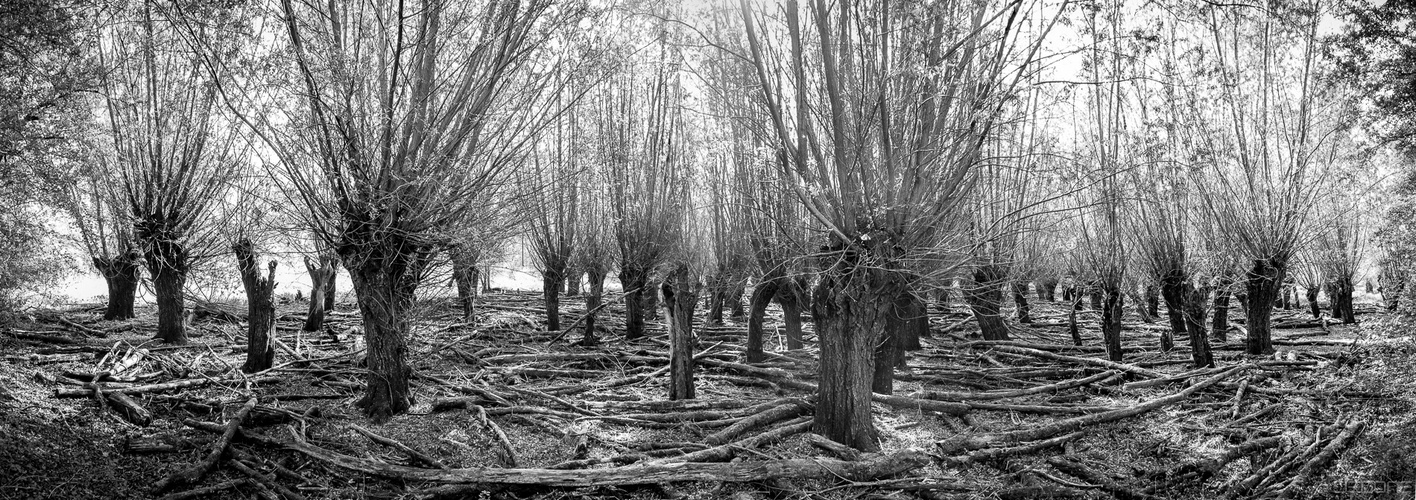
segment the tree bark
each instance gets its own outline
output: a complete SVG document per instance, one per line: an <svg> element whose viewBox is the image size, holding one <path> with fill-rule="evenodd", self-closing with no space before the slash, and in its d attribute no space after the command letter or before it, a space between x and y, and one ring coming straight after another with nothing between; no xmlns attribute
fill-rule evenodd
<svg viewBox="0 0 1416 500"><path fill-rule="evenodd" d="M1167 314L1171 329L1162 333L1160 348L1164 352L1169 352L1173 347L1173 336L1187 335L1187 324L1185 316L1185 302L1188 297L1186 291L1189 287L1188 278L1183 271L1174 268L1160 277L1161 284L1160 293L1166 304Z"/></svg>
<svg viewBox="0 0 1416 500"><path fill-rule="evenodd" d="M1159 315L1159 304L1161 300L1161 293L1157 287L1153 284L1148 284L1145 288L1145 307L1147 312L1151 317L1155 317Z"/></svg>
<svg viewBox="0 0 1416 500"><path fill-rule="evenodd" d="M1321 317L1321 311L1318 303L1319 287L1315 285L1306 287L1305 296L1310 312L1315 320Z"/></svg>
<svg viewBox="0 0 1416 500"><path fill-rule="evenodd" d="M131 251L112 257L93 257L93 263L103 276L107 285L108 299L103 320L126 320L134 317L134 306L137 289L140 283L140 255L135 251Z"/></svg>
<svg viewBox="0 0 1416 500"><path fill-rule="evenodd" d="M318 331L323 327L326 311L326 304L324 299L327 287L330 286L330 277L334 275L336 263L335 256L321 255L318 261L318 267L308 256L304 258L304 263L311 278L312 288L306 320L301 330L312 332Z"/></svg>
<svg viewBox="0 0 1416 500"><path fill-rule="evenodd" d="M461 308L463 319L468 320L475 318L475 307L479 284L479 269L475 260L475 256L460 248L455 248L451 251L453 279L457 289L459 304Z"/></svg>
<svg viewBox="0 0 1416 500"><path fill-rule="evenodd" d="M1015 304L1017 319L1019 323L1026 324L1032 323L1029 310L1029 306L1026 295L1028 286L1028 281L1019 281L1012 284L1013 299Z"/></svg>
<svg viewBox="0 0 1416 500"><path fill-rule="evenodd" d="M774 298L779 294L779 284L780 276L773 276L769 275L762 278L754 288L750 297L750 304L748 320L748 333L746 345L746 360L750 363L763 361L765 357L764 350L764 325L766 309ZM721 300L715 300L721 307Z"/></svg>
<svg viewBox="0 0 1416 500"><path fill-rule="evenodd" d="M543 300L546 311L547 327L548 331L560 331L559 298L559 294L564 284L564 276L561 270L547 270L542 272L543 282Z"/></svg>
<svg viewBox="0 0 1416 500"><path fill-rule="evenodd" d="M1215 340L1221 343L1227 343L1228 317L1230 303L1232 279L1228 275L1224 275L1219 278L1219 281L1216 287L1213 301L1214 315L1212 323L1212 334Z"/></svg>
<svg viewBox="0 0 1416 500"><path fill-rule="evenodd" d="M788 350L803 349L802 334L802 316L804 289L800 281L792 279L785 279L778 287L775 298L783 311L783 318Z"/></svg>
<svg viewBox="0 0 1416 500"><path fill-rule="evenodd" d="M646 295L653 296L657 294L654 290L645 288L648 286L647 272L633 267L622 269L619 275L623 288L628 292L625 297L626 311L625 321L626 327L625 339L630 340L642 338L644 334L644 326L645 316L644 307L647 301Z"/></svg>
<svg viewBox="0 0 1416 500"><path fill-rule="evenodd" d="M1121 336L1122 318L1124 313L1123 308L1123 295L1119 286L1109 286L1103 291L1105 296L1102 311L1102 321L1103 339L1108 357L1111 361L1118 362L1122 361Z"/></svg>
<svg viewBox="0 0 1416 500"><path fill-rule="evenodd" d="M1104 292L1099 288L1094 288L1089 292L1090 304L1091 309L1099 311L1103 310L1104 306L1104 298L1103 300Z"/></svg>
<svg viewBox="0 0 1416 500"><path fill-rule="evenodd" d="M1077 322L1077 312L1081 309L1082 299L1081 294L1071 293L1064 291L1064 295L1069 295L1068 302L1068 330L1075 346L1082 346L1083 342Z"/></svg>
<svg viewBox="0 0 1416 500"><path fill-rule="evenodd" d="M709 303L706 323L710 325L723 325L723 313L725 306L727 292L721 279L715 279L714 284L709 291Z"/></svg>
<svg viewBox="0 0 1416 500"><path fill-rule="evenodd" d="M1185 285L1184 317L1191 347L1192 360L1196 368L1214 366L1211 348L1205 328L1206 310L1205 305L1209 292L1208 287L1201 287L1197 288L1187 281Z"/></svg>
<svg viewBox="0 0 1416 500"><path fill-rule="evenodd" d="M275 283L274 276L277 265L276 261L270 260L268 267L268 276L263 279L260 275L253 246L249 239L243 238L231 247L237 258L238 268L247 297L248 307L247 350L246 359L242 367L243 372L252 373L268 369L273 366L275 351L270 333L275 323L275 308L273 297ZM311 300L313 304L319 301Z"/></svg>
<svg viewBox="0 0 1416 500"><path fill-rule="evenodd" d="M905 297L904 302L901 306L901 319L905 322L904 349L909 350L918 350L923 348L921 339L929 336L929 323L927 306L920 294L910 293Z"/></svg>
<svg viewBox="0 0 1416 500"><path fill-rule="evenodd" d="M966 283L963 295L971 308L981 329L984 340L1009 340L1009 330L1000 313L1002 298L1002 288L1006 275L999 266L990 264L978 266L974 271L971 283Z"/></svg>
<svg viewBox="0 0 1416 500"><path fill-rule="evenodd" d="M185 344L187 340L184 313L184 290L186 275L189 269L187 250L176 242L161 240L149 243L146 255L149 272L152 275L158 310L158 321L157 338L169 344Z"/></svg>
<svg viewBox="0 0 1416 500"><path fill-rule="evenodd" d="M663 295L667 318L670 325L670 369L669 400L695 399L695 390L693 378L695 342L692 328L694 311L697 301L696 284L685 267L680 267L673 276L665 280L661 288Z"/></svg>
<svg viewBox="0 0 1416 500"><path fill-rule="evenodd" d="M410 369L407 364L407 337L410 326L409 319L420 274L428 258L427 254L376 248L360 248L353 251L364 253L353 265L346 258L364 325L366 343L367 383L366 396L357 403L375 422L382 422L407 410L414 401L409 386Z"/></svg>
<svg viewBox="0 0 1416 500"><path fill-rule="evenodd" d="M578 296L582 293L582 280L585 273L577 269L570 269L565 275L565 296L569 297Z"/></svg>
<svg viewBox="0 0 1416 500"><path fill-rule="evenodd" d="M737 320L743 319L747 314L743 304L743 298L746 293L744 285L740 283L735 285L729 297L731 308L731 317Z"/></svg>
<svg viewBox="0 0 1416 500"><path fill-rule="evenodd" d="M646 278L646 291L643 295L642 313L645 319L654 320L658 318L658 310L660 297L657 291L662 283L661 281L648 281Z"/></svg>
<svg viewBox="0 0 1416 500"><path fill-rule="evenodd" d="M1352 279L1346 277L1342 277L1337 280L1337 292L1332 300L1341 304L1341 319L1344 324L1356 324L1353 295L1355 291L1355 285Z"/></svg>
<svg viewBox="0 0 1416 500"><path fill-rule="evenodd" d="M336 285L339 269L339 265L332 265L324 291L324 308L326 312L335 311L337 292Z"/></svg>
<svg viewBox="0 0 1416 500"><path fill-rule="evenodd" d="M596 317L598 313L594 311L601 306L602 302L604 280L607 273L602 270L591 270L587 271L588 285L588 293L586 297L586 306L587 314L584 324L584 333L580 344L585 347L591 347L599 344L596 335Z"/></svg>
<svg viewBox="0 0 1416 500"><path fill-rule="evenodd" d="M1254 260L1252 268L1246 274L1246 327L1248 331L1248 338L1246 342L1246 352L1252 355L1264 355L1273 353L1270 324L1273 304L1283 280L1286 269L1286 261L1265 258Z"/></svg>

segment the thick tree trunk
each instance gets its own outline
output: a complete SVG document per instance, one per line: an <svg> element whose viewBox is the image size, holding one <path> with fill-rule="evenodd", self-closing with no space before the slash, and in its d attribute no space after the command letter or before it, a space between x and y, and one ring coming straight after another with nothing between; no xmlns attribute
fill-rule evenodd
<svg viewBox="0 0 1416 500"><path fill-rule="evenodd" d="M1000 313L1005 275L999 267L994 265L978 266L973 274L971 282L964 284L964 299L970 306L981 329L984 340L1009 340L1009 330Z"/></svg>
<svg viewBox="0 0 1416 500"><path fill-rule="evenodd" d="M326 313L326 306L324 298L326 289L329 285L330 277L334 274L337 263L333 256L320 256L318 265L307 256L303 260L312 283L312 288L306 320L301 330L315 332L322 329Z"/></svg>
<svg viewBox="0 0 1416 500"><path fill-rule="evenodd" d="M336 286L337 277L339 270L339 265L331 265L331 271L328 275L328 280L324 289L324 308L326 312L335 311L337 293ZM317 300L313 296L311 300Z"/></svg>
<svg viewBox="0 0 1416 500"><path fill-rule="evenodd" d="M1205 328L1206 310L1205 305L1209 291L1208 287L1195 288L1192 284L1187 282L1185 285L1184 316L1192 353L1192 361L1196 368L1203 367L1210 367L1214 365L1211 348Z"/></svg>
<svg viewBox="0 0 1416 500"><path fill-rule="evenodd" d="M1310 312L1315 320L1321 318L1321 311L1318 302L1318 298L1320 287L1314 285L1306 287L1305 296Z"/></svg>
<svg viewBox="0 0 1416 500"><path fill-rule="evenodd" d="M743 302L743 298L746 293L744 284L738 283L732 289L732 293L728 295L731 306L731 317L736 320L741 320L746 317L746 311Z"/></svg>
<svg viewBox="0 0 1416 500"><path fill-rule="evenodd" d="M1231 292L1230 288L1233 282L1229 276L1225 275L1220 278L1216 288L1213 301L1214 315L1212 323L1212 334L1215 341L1222 343L1227 343L1228 319L1228 315L1230 307Z"/></svg>
<svg viewBox="0 0 1416 500"><path fill-rule="evenodd" d="M1173 348L1173 337L1187 335L1187 325L1185 315L1185 302L1188 297L1187 291L1190 285L1184 273L1178 270L1173 270L1160 277L1160 293L1166 304L1167 314L1170 325L1170 330L1162 333L1161 340L1161 350L1166 353Z"/></svg>
<svg viewBox="0 0 1416 500"><path fill-rule="evenodd" d="M587 314L584 324L584 333L580 344L585 347L591 347L599 344L596 335L596 317L598 313L593 312L602 305L603 285L607 273L603 270L589 270L587 274L588 282L588 292L586 298L586 306Z"/></svg>
<svg viewBox="0 0 1416 500"><path fill-rule="evenodd" d="M654 296L658 294L653 290L648 288L647 273L640 270L631 268L632 269L622 269L619 275L623 287L627 293L625 298L626 308L626 328L625 339L630 340L642 338L644 334L645 313L643 309L647 300L645 296Z"/></svg>
<svg viewBox="0 0 1416 500"><path fill-rule="evenodd" d="M803 349L802 334L802 317L804 289L800 281L789 279L783 281L776 291L775 298L783 311L783 318L788 350Z"/></svg>
<svg viewBox="0 0 1416 500"><path fill-rule="evenodd" d="M105 320L126 320L134 317L134 306L137 289L140 283L140 270L139 255L135 251L107 258L103 257L94 257L92 262L104 277L108 292L108 300L103 318Z"/></svg>
<svg viewBox="0 0 1416 500"><path fill-rule="evenodd" d="M661 286L670 332L670 369L669 400L695 399L695 389L693 380L695 341L692 329L694 311L697 301L696 286L686 268L680 268Z"/></svg>
<svg viewBox="0 0 1416 500"><path fill-rule="evenodd" d="M457 289L459 305L464 319L469 320L475 318L475 308L479 285L479 269L475 262L463 261L454 253L453 270L453 278Z"/></svg>
<svg viewBox="0 0 1416 500"><path fill-rule="evenodd" d="M1064 291L1064 295L1071 295L1068 299L1068 326L1069 334L1072 338L1075 346L1083 346L1083 340L1080 333L1077 321L1077 312L1081 309L1082 299L1081 294L1072 293L1068 293Z"/></svg>
<svg viewBox="0 0 1416 500"><path fill-rule="evenodd" d="M1104 299L1103 301L1104 292L1099 288L1094 288L1089 292L1090 304L1091 309L1099 311L1104 310Z"/></svg>
<svg viewBox="0 0 1416 500"><path fill-rule="evenodd" d="M564 275L558 270L542 271L543 281L543 301L546 312L547 325L546 329L557 333L560 329L559 300L559 295L561 290L564 285Z"/></svg>
<svg viewBox="0 0 1416 500"><path fill-rule="evenodd" d="M1246 352L1252 355L1264 355L1273 353L1270 325L1273 304L1283 280L1286 268L1286 262L1276 261L1269 259L1258 259L1253 262L1253 266L1246 274L1246 327L1248 331L1248 338L1246 342Z"/></svg>
<svg viewBox="0 0 1416 500"><path fill-rule="evenodd" d="M1122 318L1124 313L1123 306L1123 295L1118 283L1115 287L1110 285L1103 292L1105 296L1102 311L1102 330L1104 343L1108 357L1111 361L1122 362L1121 338Z"/></svg>
<svg viewBox="0 0 1416 500"><path fill-rule="evenodd" d="M1158 287L1153 284L1148 284L1145 288L1145 307L1147 312L1150 316L1155 317L1159 315L1159 304L1161 300L1161 293Z"/></svg>
<svg viewBox="0 0 1416 500"><path fill-rule="evenodd" d="M1032 323L1026 294L1028 286L1028 281L1019 281L1012 284L1013 299L1015 304L1017 319L1019 323L1026 324Z"/></svg>
<svg viewBox="0 0 1416 500"><path fill-rule="evenodd" d="M260 275L252 243L244 238L231 247L237 258L238 268L246 294L248 303L248 337L246 359L242 367L243 372L252 373L268 369L273 366L275 351L270 333L276 321L273 297L275 283L274 276L277 265L276 261L270 260L268 267L268 276L263 279ZM312 299L312 304L319 302Z"/></svg>
<svg viewBox="0 0 1416 500"><path fill-rule="evenodd" d="M1336 292L1331 300L1341 305L1340 310L1340 318L1343 324L1356 324L1353 295L1355 291L1355 285L1350 278L1343 277L1336 280Z"/></svg>
<svg viewBox="0 0 1416 500"><path fill-rule="evenodd" d="M779 276L764 276L753 289L750 299L748 322L748 333L746 345L746 360L751 363L763 361L765 357L764 350L764 325L766 309L774 298L779 294ZM721 306L721 301L717 301Z"/></svg>
<svg viewBox="0 0 1416 500"><path fill-rule="evenodd" d="M728 291L721 280L715 280L713 285L709 291L710 295L706 324L711 325L723 325L723 314ZM751 321L750 316L749 312L749 321Z"/></svg>
<svg viewBox="0 0 1416 500"><path fill-rule="evenodd" d="M928 308L921 294L909 293L905 299L900 315L905 323L904 349L909 350L918 350L923 348L921 339L930 336L929 327Z"/></svg>
<svg viewBox="0 0 1416 500"><path fill-rule="evenodd" d="M176 243L168 241L159 241L150 243L146 256L149 272L152 276L158 311L158 325L156 338L170 344L185 344L187 340L184 313L184 288L188 266L186 250Z"/></svg>
<svg viewBox="0 0 1416 500"><path fill-rule="evenodd" d="M377 248L362 248L354 251L361 253L361 260L353 265L347 261L363 322L366 340L367 388L365 397L357 403L375 422L382 422L407 410L414 401L409 386L410 369L407 363L407 337L410 326L409 322L419 275L427 257L422 254L400 254L391 249L380 255Z"/></svg>
<svg viewBox="0 0 1416 500"><path fill-rule="evenodd" d="M658 290L662 283L661 281L646 281L646 286L642 295L643 304L642 307L642 313L645 319L652 320L658 319L659 295Z"/></svg>
<svg viewBox="0 0 1416 500"><path fill-rule="evenodd" d="M893 311L895 277L881 266L872 266L843 259L832 263L816 286L812 300L813 314L820 340L819 397L813 423L813 431L835 441L866 451L878 451L878 435L871 416L871 389L876 358L871 354L884 336L887 318Z"/></svg>
<svg viewBox="0 0 1416 500"><path fill-rule="evenodd" d="M565 296L569 297L578 296L582 293L582 281L584 273L577 269L572 269L567 271L565 280Z"/></svg>

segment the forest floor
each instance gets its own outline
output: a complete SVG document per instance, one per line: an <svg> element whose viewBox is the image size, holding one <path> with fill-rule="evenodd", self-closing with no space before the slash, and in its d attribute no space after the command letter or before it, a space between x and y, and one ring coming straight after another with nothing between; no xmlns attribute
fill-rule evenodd
<svg viewBox="0 0 1416 500"><path fill-rule="evenodd" d="M618 303L601 312L602 343L593 349L569 345L581 332L550 344L537 294L498 291L482 297L476 322L464 322L448 302L425 302L409 345L417 403L408 414L374 424L354 407L363 387L360 322L351 304L341 304L323 333L300 333L305 303L286 300L279 306L277 368L251 377L239 374L245 344L243 323L219 313L192 320L190 345L169 347L153 342L154 311L140 309L138 319L103 322L99 306L40 312L28 323L0 329L0 498L149 498L163 479L202 463L221 444L228 422L235 439L212 469L191 484L171 484L162 493L174 498L409 498L485 496L527 498L1254 498L1410 498L1416 490L1416 345L1408 321L1362 305L1357 326L1315 322L1303 311L1275 311L1276 355L1259 358L1242 354L1242 315L1215 350L1217 368L1193 370L1184 338L1168 353L1158 350L1163 323L1126 322L1124 364L1104 362L1096 312L1080 312L1083 347L1072 347L1062 304L1033 302L1033 325L1014 325L1011 342L979 342L976 324L962 305L931 314L932 334L897 373L894 397L877 397L874 412L882 449L877 455L833 448L809 431L817 344L807 321L807 349L786 352L779 334L768 335L769 362L747 365L741 358L746 320L727 319L723 326L699 327L698 401L667 403L667 345L661 324L651 320L648 338L626 342ZM582 317L583 301L571 296L562 300L563 326ZM780 318L774 306L768 318L769 334ZM101 396L89 381L102 375Z"/></svg>

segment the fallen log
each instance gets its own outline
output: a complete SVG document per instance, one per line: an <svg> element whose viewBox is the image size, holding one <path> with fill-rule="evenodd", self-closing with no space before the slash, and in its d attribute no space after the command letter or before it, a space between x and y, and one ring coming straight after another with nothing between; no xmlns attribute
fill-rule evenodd
<svg viewBox="0 0 1416 500"><path fill-rule="evenodd" d="M349 428L377 443L399 450L415 460L440 469L447 469L448 467L436 459L424 453L406 445L398 441L375 433L358 425L351 424Z"/></svg>
<svg viewBox="0 0 1416 500"><path fill-rule="evenodd" d="M473 468L441 470L402 466L337 453L305 442L298 434L291 433L296 441L285 445L290 449L341 468L386 478L454 484L475 484L494 485L515 484L570 488L656 484L694 481L717 482L754 482L785 478L808 479L837 478L852 481L862 481L901 473L924 466L930 461L928 455L919 451L910 451L889 455L873 454L860 461L846 461L819 459L796 459L723 463L680 463L630 466L583 470Z"/></svg>
<svg viewBox="0 0 1416 500"><path fill-rule="evenodd" d="M1098 358L1082 357L1064 355L1042 350L1004 345L992 346L992 350L1008 353L1026 355L1041 358L1080 364L1088 364L1139 375L1151 378L1165 378L1164 373L1129 364L1115 362Z"/></svg>
<svg viewBox="0 0 1416 500"><path fill-rule="evenodd" d="M17 355L5 356L6 360L13 362L26 362L40 365L67 362L86 361L93 360L97 355L92 352L79 352L79 353L47 355L39 354Z"/></svg>
<svg viewBox="0 0 1416 500"><path fill-rule="evenodd" d="M1142 492L1135 491L1123 485L1104 474L1092 470L1077 460L1065 456L1049 457L1048 463L1062 472L1099 486L1104 491L1121 500L1160 500L1156 497Z"/></svg>
<svg viewBox="0 0 1416 500"><path fill-rule="evenodd" d="M859 460L862 455L862 452L850 446L835 441L815 433L809 433L805 435L809 444L828 452L841 459L850 461Z"/></svg>
<svg viewBox="0 0 1416 500"><path fill-rule="evenodd" d="M941 465L960 466L975 462L988 461L1015 455L1032 453L1063 444L1077 439L1083 436L1083 432L1078 431L1020 446L1011 447L989 448L979 450L956 456L943 457L939 459Z"/></svg>
<svg viewBox="0 0 1416 500"><path fill-rule="evenodd" d="M247 479L236 479L215 484L215 485L188 490L167 495L160 497L159 500L185 500L205 497L217 494L229 489L241 487L251 484L251 480Z"/></svg>
<svg viewBox="0 0 1416 500"><path fill-rule="evenodd" d="M49 343L71 345L77 345L84 344L84 341L68 337L49 335L37 333L32 333L17 331L5 331L1 332L18 339L39 341Z"/></svg>
<svg viewBox="0 0 1416 500"><path fill-rule="evenodd" d="M802 417L791 421L777 428L751 437L678 456L658 460L650 463L655 464L686 462L721 462L731 460L736 454L738 450L758 448L763 445L778 441L788 436L808 431L812 426L811 417Z"/></svg>
<svg viewBox="0 0 1416 500"><path fill-rule="evenodd" d="M225 429L222 435L202 462L168 476L159 481L153 488L154 493L161 493L173 487L197 483L210 471L215 467L217 463L226 452L245 418L256 405L257 399L253 397L225 424Z"/></svg>
<svg viewBox="0 0 1416 500"><path fill-rule="evenodd" d="M255 470L252 465L247 464L239 460L232 459L226 462L228 466L247 476L257 483L269 490L279 494L279 497L288 500L305 500L305 497L276 482L274 474L263 474Z"/></svg>
<svg viewBox="0 0 1416 500"><path fill-rule="evenodd" d="M1366 428L1366 421L1354 420L1346 425L1341 433L1330 441L1319 453L1304 463L1289 483L1277 492L1277 496L1281 498L1291 498L1302 493L1308 480L1346 449Z"/></svg>
<svg viewBox="0 0 1416 500"><path fill-rule="evenodd" d="M752 428L771 424L779 421L798 416L810 410L812 406L810 402L800 399L796 399L748 417L722 430L705 437L703 442L711 446L716 446L724 444L736 438Z"/></svg>
<svg viewBox="0 0 1416 500"><path fill-rule="evenodd" d="M1079 379L1065 381L1047 385L1009 391L954 392L938 391L925 391L916 396L917 398L948 401L971 401L1013 398L1036 394L1049 393L1106 381L1122 372L1115 370L1110 370Z"/></svg>
<svg viewBox="0 0 1416 500"><path fill-rule="evenodd" d="M1061 434L1073 432L1088 426L1114 421L1138 415L1185 400L1200 390L1214 385L1235 373L1248 368L1246 364L1228 369L1177 393L1134 406L1062 420L1038 427L1004 432L969 435L961 435L939 442L938 446L946 453L951 454L964 450L974 450L1012 443L1042 440Z"/></svg>
<svg viewBox="0 0 1416 500"><path fill-rule="evenodd" d="M150 424L153 417L152 413L135 400L126 394L121 392L102 392L103 396L108 402L108 407L118 413L124 419L140 427L144 427Z"/></svg>

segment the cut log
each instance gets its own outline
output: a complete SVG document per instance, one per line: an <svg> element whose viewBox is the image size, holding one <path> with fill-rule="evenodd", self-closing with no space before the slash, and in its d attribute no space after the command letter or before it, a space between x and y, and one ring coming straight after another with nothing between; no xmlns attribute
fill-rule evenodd
<svg viewBox="0 0 1416 500"><path fill-rule="evenodd" d="M812 406L809 402L802 400L796 400L750 416L720 431L705 437L703 442L712 446L722 445L736 438L752 428L763 426L800 415L810 410Z"/></svg>
<svg viewBox="0 0 1416 500"><path fill-rule="evenodd" d="M929 462L929 456L923 452L911 451L888 455L874 454L860 461L847 461L816 459L797 459L724 463L684 463L631 466L584 470L474 468L441 470L402 466L341 454L312 445L295 435L295 441L286 446L310 457L345 469L387 478L454 484L481 484L490 485L513 484L571 488L654 484L697 481L714 482L754 482L785 478L806 479L821 479L825 478L861 481L897 474L922 467Z"/></svg>
<svg viewBox="0 0 1416 500"><path fill-rule="evenodd" d="M207 473L213 469L227 450L245 418L257 404L257 399L253 397L225 424L225 430L203 461L191 467L184 469L166 477L154 485L154 493L160 493L177 486L198 483Z"/></svg>

